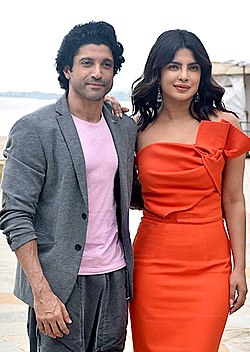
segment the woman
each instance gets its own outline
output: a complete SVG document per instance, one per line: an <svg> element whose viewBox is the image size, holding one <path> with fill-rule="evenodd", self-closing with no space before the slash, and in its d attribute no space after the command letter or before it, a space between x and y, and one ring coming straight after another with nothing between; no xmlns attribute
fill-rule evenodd
<svg viewBox="0 0 250 352"><path fill-rule="evenodd" d="M177 29L162 33L150 51L143 74L134 84L132 93L133 113L139 116L139 130L137 142L136 160L144 205L143 216L134 243L135 268L134 275L134 297L130 306L132 333L135 352L217 352L228 315L233 313L243 305L246 298L247 289L245 273L245 208L243 192L243 178L245 153L250 149L250 140L239 128L239 122L235 114L226 109L222 101L224 89L215 82L211 75L211 63L205 48L197 36L190 32Z"/></svg>

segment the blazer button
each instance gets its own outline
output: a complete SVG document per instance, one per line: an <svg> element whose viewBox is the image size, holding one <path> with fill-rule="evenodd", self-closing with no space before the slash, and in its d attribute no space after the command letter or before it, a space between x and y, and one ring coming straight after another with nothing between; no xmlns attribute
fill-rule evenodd
<svg viewBox="0 0 250 352"><path fill-rule="evenodd" d="M86 213L82 213L82 217L85 221L87 218L87 217Z"/></svg>
<svg viewBox="0 0 250 352"><path fill-rule="evenodd" d="M12 242L11 238L7 236L7 242L10 246L12 243Z"/></svg>
<svg viewBox="0 0 250 352"><path fill-rule="evenodd" d="M79 251L81 250L82 246L80 244L76 244L75 247L76 250Z"/></svg>

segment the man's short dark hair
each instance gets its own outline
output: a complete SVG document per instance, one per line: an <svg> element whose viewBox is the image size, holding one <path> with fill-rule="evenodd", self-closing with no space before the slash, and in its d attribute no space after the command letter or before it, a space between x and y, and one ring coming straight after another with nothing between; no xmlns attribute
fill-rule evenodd
<svg viewBox="0 0 250 352"><path fill-rule="evenodd" d="M56 69L59 75L58 80L62 89L68 90L69 86L68 81L65 76L63 71L67 66L72 71L74 57L77 55L79 49L82 45L91 44L99 45L103 44L108 46L113 54L114 62L114 76L121 68L122 64L125 60L123 56L123 47L121 43L117 41L116 33L112 25L103 21L96 22L92 21L85 24L79 24L74 27L64 38L60 47L57 54L56 61Z"/></svg>

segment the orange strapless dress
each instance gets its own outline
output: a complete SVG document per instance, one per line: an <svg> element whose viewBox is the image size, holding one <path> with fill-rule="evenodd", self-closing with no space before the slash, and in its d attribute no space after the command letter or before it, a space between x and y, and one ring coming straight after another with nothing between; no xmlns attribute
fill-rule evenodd
<svg viewBox="0 0 250 352"><path fill-rule="evenodd" d="M241 131L225 120L219 122L201 121L194 145L165 142L158 142L145 147L136 155L143 196L145 209L134 243L135 268L134 275L134 297L130 305L130 312L134 352L217 352L229 311L229 277L231 269L229 240L223 222L221 204L221 187L222 173L226 158L234 158L250 150L250 139Z"/></svg>

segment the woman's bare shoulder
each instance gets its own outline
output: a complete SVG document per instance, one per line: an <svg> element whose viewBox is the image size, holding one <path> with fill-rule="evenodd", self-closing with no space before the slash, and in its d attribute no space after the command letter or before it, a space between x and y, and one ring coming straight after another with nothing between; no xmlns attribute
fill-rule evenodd
<svg viewBox="0 0 250 352"><path fill-rule="evenodd" d="M233 113L227 112L217 111L216 114L216 116L211 116L210 119L211 121L220 122L221 120L225 120L229 122L235 126L239 128L240 128L240 122L239 118L236 117Z"/></svg>

